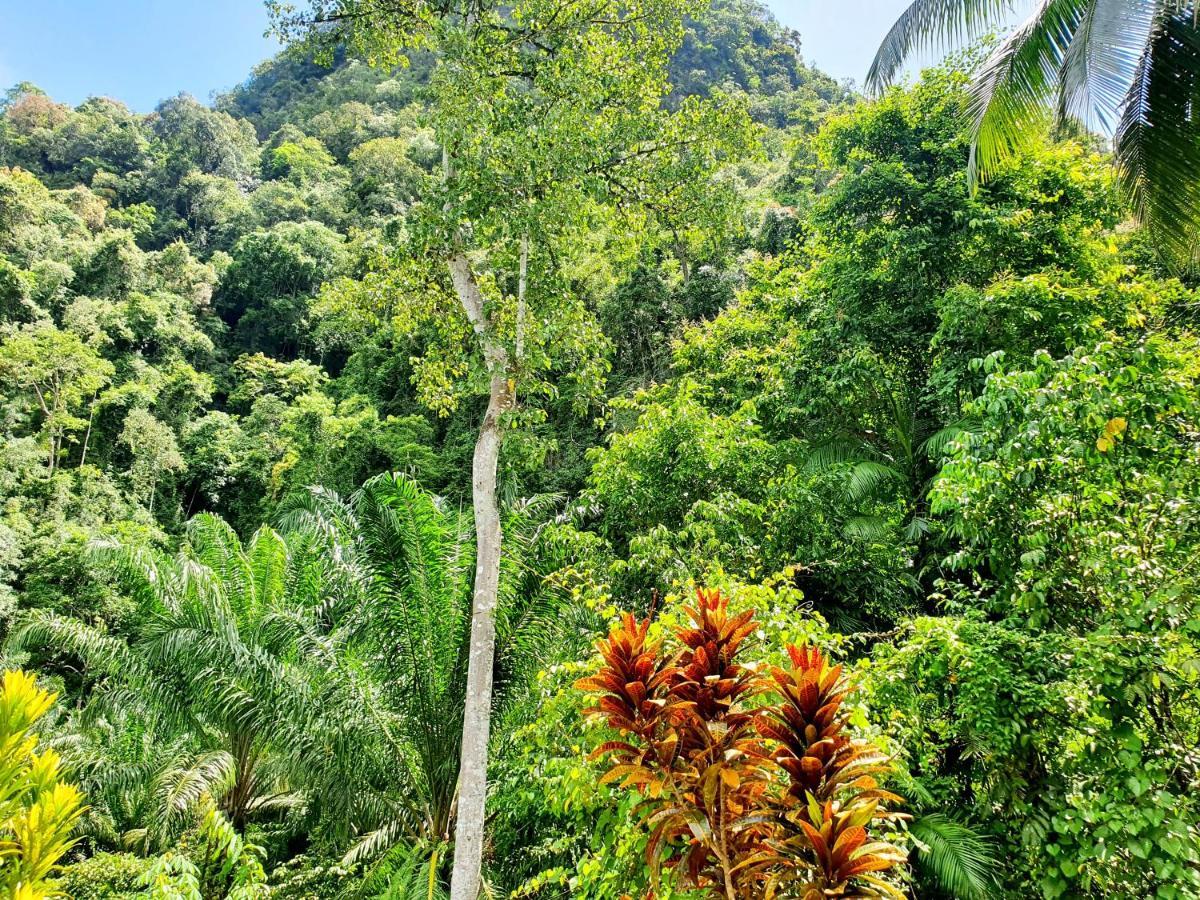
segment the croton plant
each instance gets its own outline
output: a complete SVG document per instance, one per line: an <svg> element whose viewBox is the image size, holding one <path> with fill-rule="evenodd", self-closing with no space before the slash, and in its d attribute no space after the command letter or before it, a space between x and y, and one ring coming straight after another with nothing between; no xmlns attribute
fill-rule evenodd
<svg viewBox="0 0 1200 900"><path fill-rule="evenodd" d="M593 755L612 764L602 781L638 791L645 799L637 806L649 831L646 853L655 890L664 867L674 868L685 883L712 896L745 900L905 897L883 874L906 861L903 850L870 834L877 823L898 817L885 806L902 800L879 787L876 776L890 769L888 760L871 742L850 736L843 704L852 688L841 667L831 665L820 649L789 646L789 667L761 666L738 659L756 628L752 610L732 616L725 594L701 588L686 611L689 621L664 640L651 638L651 623L626 614L598 646L604 662L597 673L578 682L579 688L599 697L589 712L604 719L621 737L601 744Z"/></svg>

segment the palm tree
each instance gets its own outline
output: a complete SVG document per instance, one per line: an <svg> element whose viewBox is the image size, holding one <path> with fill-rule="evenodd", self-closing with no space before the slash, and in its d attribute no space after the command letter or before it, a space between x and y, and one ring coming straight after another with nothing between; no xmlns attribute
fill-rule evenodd
<svg viewBox="0 0 1200 900"><path fill-rule="evenodd" d="M88 807L76 833L96 847L113 847L150 856L167 851L194 821L203 797L220 797L229 787L233 769L229 755L222 750L208 749L192 735L172 732L153 715L146 715L135 707L113 708L110 703L96 702L75 713L61 726L51 744L88 798Z"/></svg>
<svg viewBox="0 0 1200 900"><path fill-rule="evenodd" d="M328 610L322 602L338 579L336 568L317 559L294 556L278 533L262 527L244 547L233 530L218 517L204 513L187 523L185 547L175 556L104 540L93 545L92 553L111 568L138 605L137 629L129 640L46 610L33 611L11 638L16 646L46 645L84 660L89 674L100 679L92 717L112 716L115 723L134 713L165 738L151 750L132 748L124 771L116 759L108 771L80 763L81 769L108 793L126 791L124 802L136 802L148 816L145 826L163 827L175 813L210 793L236 829L242 831L249 820L292 807L298 801L272 751L310 715L310 659L321 650Z"/></svg>
<svg viewBox="0 0 1200 900"><path fill-rule="evenodd" d="M321 815L356 832L357 842L351 859L371 858L396 843L445 842L450 835L460 746L472 560L467 522L402 476L384 475L371 480L349 499L319 487L294 501L281 520L284 528L341 559L352 573L352 625L337 635L336 666L319 689L326 708L337 712L336 718L317 723L315 741L336 742L354 753L331 752L322 761L312 748L298 748L297 767L305 768L301 755L315 761L307 773L314 796L320 798ZM346 718L342 710L358 709Z"/></svg>
<svg viewBox="0 0 1200 900"><path fill-rule="evenodd" d="M996 875L1000 868L994 842L974 829L941 813L926 813L916 817L910 824L908 830L916 845L913 861L919 875L946 895L961 900L985 900L996 895Z"/></svg>
<svg viewBox="0 0 1200 900"><path fill-rule="evenodd" d="M862 385L861 408L870 411L869 425L856 430L844 429L834 432L812 447L805 466L812 472L845 467L844 499L846 508L851 511L844 528L845 536L869 541L886 540L889 536L886 518L868 509L878 503L902 502L902 536L907 543L919 546L930 529L926 499L940 459L951 442L970 429L972 423L965 419L942 427L922 406L910 386L873 355L863 354L858 357L868 376Z"/></svg>
<svg viewBox="0 0 1200 900"><path fill-rule="evenodd" d="M1194 111L1200 96L1200 31L1195 0L1041 0L1023 5L1012 0L914 0L883 40L867 77L868 86L878 91L892 81L907 59L921 49L974 39L993 26L997 17L1032 4L1030 16L1000 43L978 71L972 89L973 147L970 166L973 179L985 178L1037 131L1051 109L1059 121L1071 120L1112 132L1118 177L1138 217L1148 225L1169 253L1181 261L1194 256L1196 231L1200 218L1200 180L1194 176L1200 157L1200 118Z"/></svg>
<svg viewBox="0 0 1200 900"><path fill-rule="evenodd" d="M401 475L385 474L373 478L349 499L318 487L293 501L280 521L293 540L303 538L344 564L355 598L347 609L351 625L337 632L336 664L317 689L332 716L311 729L310 746L299 751L297 766L308 771L310 794L329 820L348 824L355 839L347 861L376 861L376 870L406 878L433 871L454 831L469 653L475 545L470 513L446 505ZM552 498L510 504L504 513L506 552L502 562L494 699L498 738L523 707L519 702L535 668L576 644L586 644L587 629L571 629L570 607L548 576L563 565L544 529ZM318 745L336 741L355 752L318 752Z"/></svg>
<svg viewBox="0 0 1200 900"><path fill-rule="evenodd" d="M212 799L239 832L253 819L297 809L329 841L353 842L347 861L372 861L371 883L395 886L422 873L430 885L453 830L457 796L473 592L474 544L470 515L444 504L401 475L380 475L347 500L318 487L294 502L281 520L288 539L264 526L243 546L229 525L206 513L188 523L184 548L174 556L104 541L93 552L111 566L139 607L136 632L128 639L47 611L33 611L11 639L16 647L47 646L81 659L99 684L93 699L58 739L64 754L99 801L87 832L98 842L150 852L171 844ZM495 671L497 739L527 710L520 701L536 667L583 649L594 629L572 626L571 609L549 576L565 563L545 527L554 498L511 503L503 513L509 547L502 564Z"/></svg>

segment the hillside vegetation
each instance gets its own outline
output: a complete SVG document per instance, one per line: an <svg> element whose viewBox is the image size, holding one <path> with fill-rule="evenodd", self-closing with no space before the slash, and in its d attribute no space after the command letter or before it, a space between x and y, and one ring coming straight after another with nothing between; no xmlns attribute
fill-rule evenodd
<svg viewBox="0 0 1200 900"><path fill-rule="evenodd" d="M453 239L470 242L482 302L514 354L497 488L501 529L483 871L488 896L596 900L732 897L1185 898L1200 895L1200 305L1191 275L1166 267L1120 201L1102 141L1079 129L1045 129L971 189L967 91L972 53L870 100L803 62L801 40L753 0L721 0L685 20L659 92L648 67L644 116L629 170L586 156L608 133L544 115L547 147L579 153L578 176L527 201L545 212L519 224L478 198L529 178L517 139L479 149L480 175L444 162L440 99L456 85L428 48L371 67L353 45L299 43L208 104L179 94L144 116L104 97L70 108L25 83L0 100L0 644L6 674L0 721L0 844L33 847L29 808L59 792L61 821L45 825L59 863L22 876L23 855L0 848L0 883L28 900L61 891L80 900L434 898L447 892L460 797L477 554L472 484L477 435L497 382L433 248L452 210L477 217ZM517 122L528 95L498 92L486 115Z"/></svg>

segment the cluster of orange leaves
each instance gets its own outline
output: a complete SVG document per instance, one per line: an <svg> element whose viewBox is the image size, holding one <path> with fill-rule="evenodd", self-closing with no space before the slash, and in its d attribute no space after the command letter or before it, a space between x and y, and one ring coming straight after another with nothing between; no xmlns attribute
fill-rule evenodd
<svg viewBox="0 0 1200 900"><path fill-rule="evenodd" d="M893 844L870 837L873 823L897 817L884 806L901 798L881 789L874 777L889 769L888 759L869 742L849 735L843 703L852 689L840 666L832 666L819 649L789 647L790 668L760 667L737 660L756 627L752 610L732 616L721 592L699 589L695 604L685 609L691 624L675 629L670 649L650 636L651 624L626 614L599 645L603 666L576 686L599 697L588 713L600 716L621 738L603 743L592 754L612 764L602 781L638 791L644 798L637 808L650 832L645 853L656 888L664 866L676 870L689 885L719 897L749 900L904 897L904 893L880 874L905 862L905 854Z"/></svg>

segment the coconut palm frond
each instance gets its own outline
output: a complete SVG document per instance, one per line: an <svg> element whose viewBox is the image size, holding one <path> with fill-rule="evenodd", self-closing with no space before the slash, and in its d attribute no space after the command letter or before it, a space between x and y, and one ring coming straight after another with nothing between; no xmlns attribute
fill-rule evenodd
<svg viewBox="0 0 1200 900"><path fill-rule="evenodd" d="M1114 149L1118 178L1138 217L1149 226L1175 261L1191 263L1195 255L1195 239L1200 223L1200 186L1193 175L1200 160L1200 120L1192 113L1200 99L1200 30L1192 12L1186 10L1158 20L1141 54L1114 138Z"/></svg>
<svg viewBox="0 0 1200 900"><path fill-rule="evenodd" d="M1002 42L980 68L971 89L970 115L973 123L973 140L968 172L971 183L988 178L1009 157L1020 150L1043 131L1049 115L1048 106L1058 87L1058 73L1090 0L1040 0L1035 11Z"/></svg>
<svg viewBox="0 0 1200 900"><path fill-rule="evenodd" d="M1077 120L1086 127L1111 133L1116 125L1117 114L1124 104L1143 48L1154 20L1153 4L1131 3L1126 0L1095 0L1085 5L1061 63L1058 79L1057 115L1060 121Z"/></svg>
<svg viewBox="0 0 1200 900"><path fill-rule="evenodd" d="M907 60L919 53L932 50L942 51L954 48L980 36L995 25L997 19L1011 12L1016 4L1011 0L914 0L905 10L883 39L866 77L866 85L871 92L879 93L894 80Z"/></svg>

